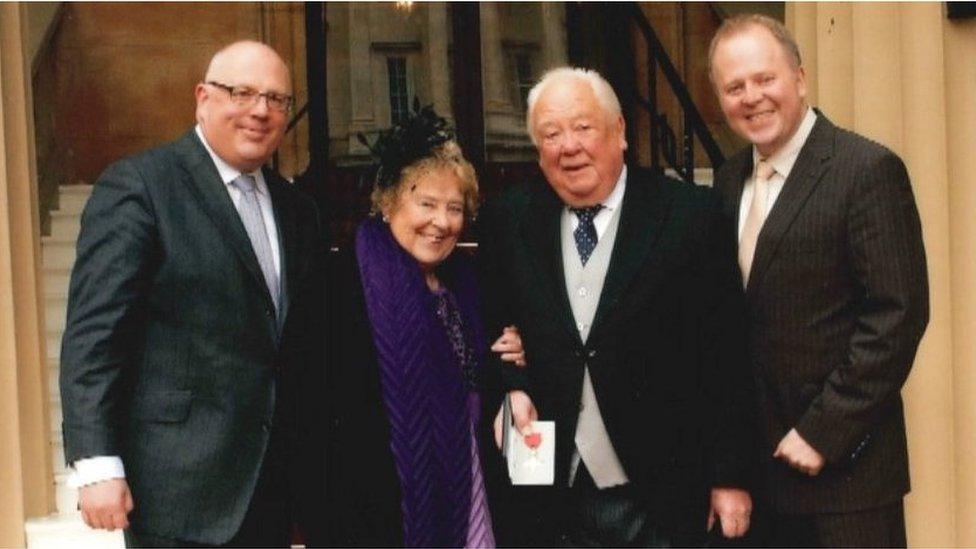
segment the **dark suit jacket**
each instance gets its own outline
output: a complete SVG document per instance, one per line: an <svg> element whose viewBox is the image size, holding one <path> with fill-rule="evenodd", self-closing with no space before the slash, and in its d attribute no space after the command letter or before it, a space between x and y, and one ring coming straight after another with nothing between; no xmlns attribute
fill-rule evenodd
<svg viewBox="0 0 976 549"><path fill-rule="evenodd" d="M305 289L312 278L322 283L314 268L323 246L314 204L268 169L264 173L272 199L281 246L286 320L280 332L275 310L245 229L212 161L193 130L175 142L112 164L99 179L83 214L76 261L71 280L66 332L63 339L61 385L67 462L98 455L121 455L136 505L130 517L133 531L211 544L226 542L237 530L248 506L272 430L276 428L286 446L296 439L288 430L299 402L294 393L299 376L309 375L301 358L308 342L303 328L314 322Z"/></svg>
<svg viewBox="0 0 976 549"><path fill-rule="evenodd" d="M799 513L841 512L875 507L899 500L910 489L901 391L928 319L928 287L920 223L906 169L898 157L884 147L835 126L820 113L815 125L760 233L748 287L749 337L763 423L761 458L770 504L780 512ZM809 478L770 457L781 438L793 426L828 462L818 477ZM730 216L737 217L743 184L752 171L752 151L747 148L727 161L716 174L715 180Z"/></svg>
<svg viewBox="0 0 976 549"><path fill-rule="evenodd" d="M703 534L709 486L747 486L752 455L750 404L752 396L745 358L741 280L736 267L728 224L712 191L630 167L621 218L603 290L587 343L581 342L569 304L562 269L560 226L562 203L544 180L512 190L482 211L479 255L482 261L488 334L500 333L503 326L515 323L521 332L529 365L524 371L502 364L491 370L503 372L499 390L524 389L532 397L542 420L556 420L556 488L547 490L555 498L535 506L556 509L565 494L579 408L584 367L588 367L606 428L628 477L641 494L649 498L663 525L692 536ZM566 512L560 517L547 516L530 528L565 527ZM499 399L488 403L497 410Z"/></svg>
<svg viewBox="0 0 976 549"><path fill-rule="evenodd" d="M328 377L330 417L329 430L318 435L327 437L328 457L326 461L329 509L330 513L322 519L328 521L328 545L339 547L397 547L403 545L403 521L400 509L401 493L390 444L390 424L382 398L380 373L358 265L353 250L345 250L330 262L329 279ZM321 418L307 417L307 421L316 422Z"/></svg>

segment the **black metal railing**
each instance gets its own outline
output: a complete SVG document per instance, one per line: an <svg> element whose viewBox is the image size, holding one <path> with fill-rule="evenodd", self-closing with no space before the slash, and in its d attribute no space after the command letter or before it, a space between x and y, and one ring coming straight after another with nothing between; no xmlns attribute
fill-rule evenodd
<svg viewBox="0 0 976 549"><path fill-rule="evenodd" d="M677 70L638 3L630 3L628 9L630 18L636 25L644 39L648 54L647 61L648 97L636 97L637 104L649 114L650 148L651 168L663 172L662 160L684 180L693 182L695 165L695 138L699 141L712 167L717 169L724 161L724 155L702 118ZM665 113L660 110L657 97L658 68L681 108L683 120L680 144L674 130Z"/></svg>

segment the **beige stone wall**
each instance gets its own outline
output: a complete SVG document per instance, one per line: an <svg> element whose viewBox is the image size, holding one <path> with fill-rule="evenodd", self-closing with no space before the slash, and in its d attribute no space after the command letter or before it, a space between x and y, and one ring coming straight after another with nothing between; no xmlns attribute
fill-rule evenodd
<svg viewBox="0 0 976 549"><path fill-rule="evenodd" d="M976 253L976 215L976 112L973 99L976 95L976 28L972 21L958 23L947 20L941 3L799 3L786 5L786 22L798 38L807 70L811 102L839 124L881 142L901 155L910 173L922 221L930 283L931 319L905 390L913 492L906 499L909 545L920 546L976 546L976 406L976 374L973 370L976 348L972 335L976 326Z"/></svg>

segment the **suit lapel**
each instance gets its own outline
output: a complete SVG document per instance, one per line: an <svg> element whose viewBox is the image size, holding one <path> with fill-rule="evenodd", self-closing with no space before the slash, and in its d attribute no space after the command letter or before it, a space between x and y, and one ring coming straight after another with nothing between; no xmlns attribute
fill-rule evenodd
<svg viewBox="0 0 976 549"><path fill-rule="evenodd" d="M653 244L661 234L661 226L665 219L670 203L662 192L660 180L652 175L635 168L630 168L628 172L627 185L621 208L620 218L614 246L594 320L590 337L600 329L603 322L619 301L621 296L644 264Z"/></svg>
<svg viewBox="0 0 976 549"><path fill-rule="evenodd" d="M752 152L751 148L747 148L741 153L733 157L728 160L730 177L729 183L721 188L721 192L726 193L726 199L723 201L727 218L734 221L733 227L736 227L736 242L738 242L737 231L739 224L741 210L740 205L745 182L753 170L752 156Z"/></svg>
<svg viewBox="0 0 976 549"><path fill-rule="evenodd" d="M817 121L784 185L759 234L749 280L746 290L747 296L753 295L772 259L783 236L787 231L826 171L833 146L835 127L819 113Z"/></svg>
<svg viewBox="0 0 976 549"><path fill-rule="evenodd" d="M184 162L184 168L189 176L186 181L192 192L196 195L198 202L208 214L216 226L223 234L228 245L235 253L256 284L269 307L273 307L273 303L251 243L238 213L209 155L192 129L177 145Z"/></svg>
<svg viewBox="0 0 976 549"><path fill-rule="evenodd" d="M279 237L279 241L282 288L279 327L283 325L289 309L291 292L296 291L298 280L298 261L299 257L297 236L298 234L293 206L289 200L285 190L282 186L288 184L281 180L279 176L269 169L264 169L263 173L271 196Z"/></svg>
<svg viewBox="0 0 976 549"><path fill-rule="evenodd" d="M528 211L521 228L523 239L526 243L529 256L533 262L534 271L543 279L538 286L540 293L547 294L560 324L575 341L581 342L566 292L566 288L562 257L560 230L560 222L562 211L562 203L547 184L541 183L534 187Z"/></svg>

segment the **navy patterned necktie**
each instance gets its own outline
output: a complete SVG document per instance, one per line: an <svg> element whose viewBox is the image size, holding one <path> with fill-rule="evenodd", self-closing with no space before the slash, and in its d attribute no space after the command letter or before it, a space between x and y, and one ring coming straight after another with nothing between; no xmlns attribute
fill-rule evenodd
<svg viewBox="0 0 976 549"><path fill-rule="evenodd" d="M596 215L601 211L604 206L600 204L592 206L579 208L569 207L569 210L575 214L579 221L578 225L573 234L579 255L584 267L595 248L598 241L598 235L593 221Z"/></svg>

